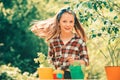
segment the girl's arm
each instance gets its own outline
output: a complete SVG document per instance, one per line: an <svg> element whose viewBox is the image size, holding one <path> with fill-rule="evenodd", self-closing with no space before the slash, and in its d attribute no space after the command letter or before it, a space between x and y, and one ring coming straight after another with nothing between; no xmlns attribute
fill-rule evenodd
<svg viewBox="0 0 120 80"><path fill-rule="evenodd" d="M85 43L84 40L82 44L80 44L81 46L79 48L80 51L79 52L80 59L79 60L75 60L71 57L68 57L67 59L70 64L73 64L75 62L80 62L80 64L85 64L87 67L89 64L89 60L87 52L87 48Z"/></svg>
<svg viewBox="0 0 120 80"><path fill-rule="evenodd" d="M55 61L53 60L54 54L54 50L52 44L50 42L48 49L48 58L50 58L51 62Z"/></svg>

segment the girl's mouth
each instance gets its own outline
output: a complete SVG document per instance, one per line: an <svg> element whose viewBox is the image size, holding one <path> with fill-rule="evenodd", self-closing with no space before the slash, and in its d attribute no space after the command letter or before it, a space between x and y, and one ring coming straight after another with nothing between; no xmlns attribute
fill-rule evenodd
<svg viewBox="0 0 120 80"><path fill-rule="evenodd" d="M70 28L65 28L65 30L70 30Z"/></svg>

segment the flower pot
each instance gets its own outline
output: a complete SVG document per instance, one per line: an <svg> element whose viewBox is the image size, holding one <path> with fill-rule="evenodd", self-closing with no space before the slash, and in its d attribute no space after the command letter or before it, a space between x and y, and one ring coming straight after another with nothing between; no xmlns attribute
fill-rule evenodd
<svg viewBox="0 0 120 80"><path fill-rule="evenodd" d="M48 80L53 79L53 70L54 69L45 67L43 68L38 68L38 72L39 78L41 80Z"/></svg>
<svg viewBox="0 0 120 80"><path fill-rule="evenodd" d="M120 66L106 66L105 69L107 77L107 80L120 80Z"/></svg>

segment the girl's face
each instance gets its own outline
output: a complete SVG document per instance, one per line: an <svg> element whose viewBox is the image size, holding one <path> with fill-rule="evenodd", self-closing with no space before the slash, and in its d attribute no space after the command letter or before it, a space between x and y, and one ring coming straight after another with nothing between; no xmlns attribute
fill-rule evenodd
<svg viewBox="0 0 120 80"><path fill-rule="evenodd" d="M74 16L71 14L66 12L64 13L63 13L60 19L60 22L59 22L62 34L63 33L71 33L74 26Z"/></svg>

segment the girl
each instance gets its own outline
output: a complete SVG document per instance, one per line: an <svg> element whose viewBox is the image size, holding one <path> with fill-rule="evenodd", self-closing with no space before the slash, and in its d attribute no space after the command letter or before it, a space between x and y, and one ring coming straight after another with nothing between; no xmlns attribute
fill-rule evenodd
<svg viewBox="0 0 120 80"><path fill-rule="evenodd" d="M58 12L58 14L54 17L56 18L46 20L41 26L46 26L38 29L43 29L42 32L44 29L45 36L49 42L49 48L48 55L50 58L52 62L56 69L60 69L64 70L64 77L65 79L69 79L71 78L69 68L69 66L75 62L79 62L81 64L85 64L87 66L89 63L88 55L87 53L86 40L86 36L84 31L77 18L75 13L71 10L68 7L67 9L63 9ZM35 28L33 31L35 32ZM46 27L47 25L47 29ZM39 31L38 32L39 34Z"/></svg>

